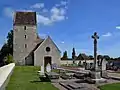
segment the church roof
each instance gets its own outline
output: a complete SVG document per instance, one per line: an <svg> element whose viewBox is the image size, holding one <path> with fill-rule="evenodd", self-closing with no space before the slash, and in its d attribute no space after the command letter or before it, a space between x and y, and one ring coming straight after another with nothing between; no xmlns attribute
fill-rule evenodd
<svg viewBox="0 0 120 90"><path fill-rule="evenodd" d="M42 39L41 40L39 36L36 37L39 38L40 40L40 41L29 54L28 56L32 54L33 53L34 53L35 49L36 51L38 47L49 38L51 40L53 39L51 39L49 35L46 39ZM60 53L61 53L61 52L54 42L52 41L53 43L56 47Z"/></svg>
<svg viewBox="0 0 120 90"><path fill-rule="evenodd" d="M40 41L29 54L29 55L33 53L39 46L44 40L45 39L41 39L41 43Z"/></svg>
<svg viewBox="0 0 120 90"><path fill-rule="evenodd" d="M44 40L45 39L41 39L41 43L40 41L32 51L34 51L41 45Z"/></svg>
<svg viewBox="0 0 120 90"><path fill-rule="evenodd" d="M37 21L36 20L36 12L16 12L14 18L14 25L36 25Z"/></svg>

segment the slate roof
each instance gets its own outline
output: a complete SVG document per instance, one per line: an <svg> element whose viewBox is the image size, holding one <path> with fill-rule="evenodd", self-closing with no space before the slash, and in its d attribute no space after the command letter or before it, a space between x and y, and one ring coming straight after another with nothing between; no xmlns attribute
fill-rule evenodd
<svg viewBox="0 0 120 90"><path fill-rule="evenodd" d="M32 54L33 54L35 50L39 47L40 43L41 45L42 43L44 40L45 39L41 39L41 43L40 41L34 48L27 56L27 57Z"/></svg>
<svg viewBox="0 0 120 90"><path fill-rule="evenodd" d="M36 12L16 12L14 18L14 25L36 25L37 24L36 17Z"/></svg>

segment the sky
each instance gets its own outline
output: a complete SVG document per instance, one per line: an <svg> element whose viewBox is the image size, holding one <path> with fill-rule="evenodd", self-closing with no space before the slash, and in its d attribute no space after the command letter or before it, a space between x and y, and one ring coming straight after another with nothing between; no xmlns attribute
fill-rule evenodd
<svg viewBox="0 0 120 90"><path fill-rule="evenodd" d="M45 38L48 34L51 37L61 51L61 56L65 50L68 52L68 56L71 57L72 48L75 47L76 52L77 56L80 53L85 53L88 55L93 55L93 40L91 37L95 31L96 32L97 32L100 38L99 37L98 44L98 54L107 55L111 56L112 57L116 57L120 56L120 40L119 42L120 34L120 0L0 0L0 26L1 31L0 36L0 48L6 42L6 38L9 31L12 30L13 26L13 16L15 11L36 11L37 13L37 31L40 37Z"/></svg>

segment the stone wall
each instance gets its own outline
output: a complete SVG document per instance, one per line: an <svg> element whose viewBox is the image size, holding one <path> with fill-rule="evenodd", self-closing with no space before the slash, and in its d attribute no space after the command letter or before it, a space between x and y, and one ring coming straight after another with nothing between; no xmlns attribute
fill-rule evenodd
<svg viewBox="0 0 120 90"><path fill-rule="evenodd" d="M13 26L13 32L14 30L13 37L13 57L15 61L16 64L19 65L25 65L25 57L28 56L31 51L35 48L36 44L35 42L37 38L37 34L36 31L37 26L35 25L26 25L26 30L24 30L24 25L15 25L17 26ZM31 62L27 62L29 63L33 62L32 61L33 60L28 60Z"/></svg>
<svg viewBox="0 0 120 90"><path fill-rule="evenodd" d="M73 64L73 60L62 60L60 61L61 65L68 64ZM81 64L84 64L82 63L86 61L85 60L75 60L76 65L77 64L81 61ZM93 60L86 60L87 63L93 63L95 61Z"/></svg>
<svg viewBox="0 0 120 90"><path fill-rule="evenodd" d="M15 66L15 64L13 63L6 65L2 67L0 67L0 90L5 90L5 88L7 85L9 81L11 75Z"/></svg>

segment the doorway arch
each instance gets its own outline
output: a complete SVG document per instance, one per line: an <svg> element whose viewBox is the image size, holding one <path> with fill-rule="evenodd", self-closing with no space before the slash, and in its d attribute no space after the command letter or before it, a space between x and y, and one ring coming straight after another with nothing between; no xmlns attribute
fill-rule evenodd
<svg viewBox="0 0 120 90"><path fill-rule="evenodd" d="M52 62L52 57L48 56L45 56L44 59L44 67L46 67L49 62L50 66Z"/></svg>

